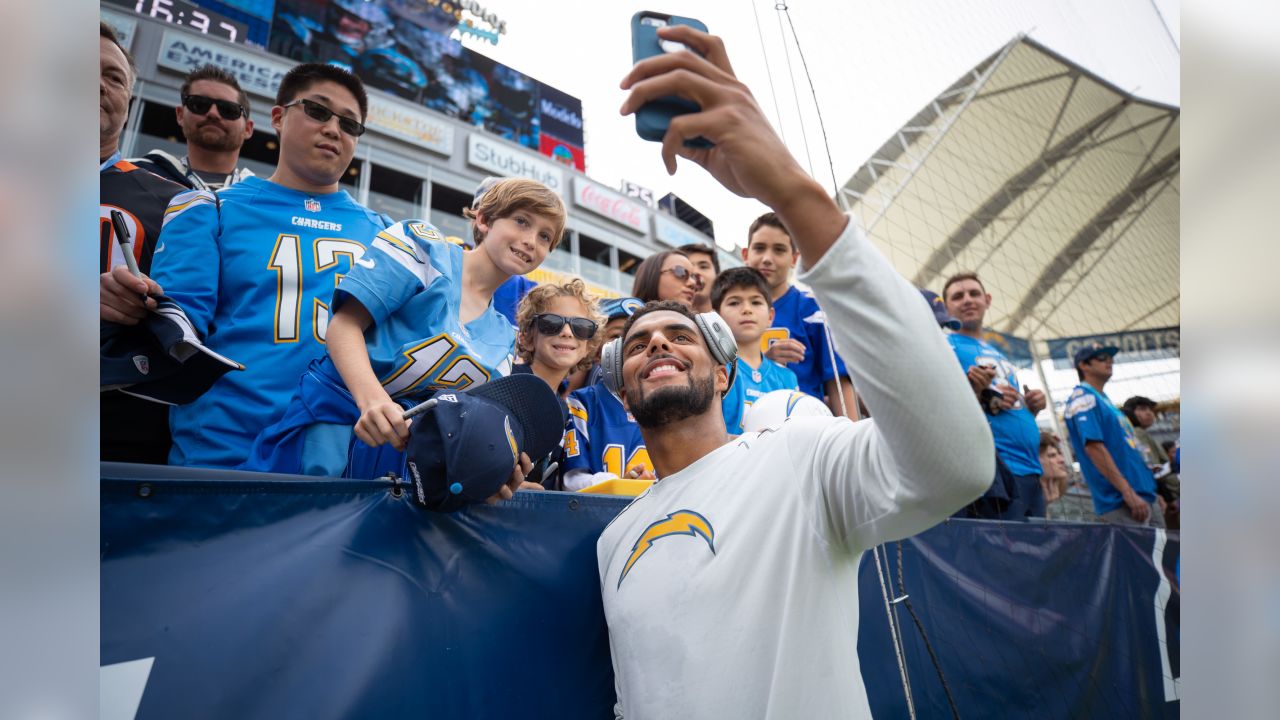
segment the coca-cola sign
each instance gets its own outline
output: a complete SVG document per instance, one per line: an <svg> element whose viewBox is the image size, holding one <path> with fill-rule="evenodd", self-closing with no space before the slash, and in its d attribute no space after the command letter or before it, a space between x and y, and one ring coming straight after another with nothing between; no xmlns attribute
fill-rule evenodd
<svg viewBox="0 0 1280 720"><path fill-rule="evenodd" d="M580 177L573 177L574 204L641 233L647 232L649 220L649 211L641 205L603 186Z"/></svg>

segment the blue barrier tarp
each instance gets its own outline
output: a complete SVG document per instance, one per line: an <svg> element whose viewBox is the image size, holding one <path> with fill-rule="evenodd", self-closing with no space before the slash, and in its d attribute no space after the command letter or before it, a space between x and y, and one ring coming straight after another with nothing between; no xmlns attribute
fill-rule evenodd
<svg viewBox="0 0 1280 720"><path fill-rule="evenodd" d="M103 667L147 659L148 672L136 690L137 718L612 718L613 680L596 570L595 539L627 499L560 493L518 493L514 501L443 515L423 511L386 481L342 481L108 464L102 466L101 660ZM961 717L1176 717L1178 703L1167 701L1177 670L1177 588L1158 613L1159 578L1171 579L1178 546L1173 532L1157 554L1155 532L1094 525L1032 525L952 521L901 544L902 586L919 616ZM877 718L905 717L904 698L875 568L869 556L862 569L860 655L872 706ZM902 631L918 716L951 717L946 693L904 602L894 606ZM898 593L898 546L884 547L890 589ZM1156 572L1156 556L1170 572Z"/></svg>

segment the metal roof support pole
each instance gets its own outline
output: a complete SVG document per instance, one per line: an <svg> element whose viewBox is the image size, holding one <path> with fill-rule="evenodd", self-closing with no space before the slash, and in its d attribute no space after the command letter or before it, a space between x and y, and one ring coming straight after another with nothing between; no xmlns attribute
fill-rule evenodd
<svg viewBox="0 0 1280 720"><path fill-rule="evenodd" d="M873 217L863 225L868 235L899 195L904 191L912 179L976 96L1011 52L1024 38L1020 35L1003 48L996 59L964 89L949 90L945 95L963 94L963 100L948 114L940 113L939 117L946 117L941 127L933 133L933 137L919 155L911 158L909 165L903 166L891 160L887 163L902 167L906 170L906 174L892 191L883 197ZM869 166L880 158L873 158L866 164Z"/></svg>
<svg viewBox="0 0 1280 720"><path fill-rule="evenodd" d="M1058 415L1048 380L1043 368L1043 359L1037 348L1039 342L1029 338L1029 344L1035 369L1045 393L1047 402L1046 408L1050 415L1051 424L1054 432L1062 441L1061 449L1067 462L1067 467L1070 469L1074 460L1068 436L1061 420Z"/></svg>

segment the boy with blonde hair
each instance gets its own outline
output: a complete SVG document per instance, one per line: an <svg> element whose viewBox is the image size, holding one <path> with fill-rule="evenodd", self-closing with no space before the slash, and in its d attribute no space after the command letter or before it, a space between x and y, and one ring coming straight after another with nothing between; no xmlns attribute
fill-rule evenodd
<svg viewBox="0 0 1280 720"><path fill-rule="evenodd" d="M467 215L474 219L476 247L468 251L450 243L429 223L411 219L379 233L366 253L339 283L333 298L333 318L328 330L328 354L310 365L282 419L259 434L245 469L330 476L375 477L381 469L399 467L411 423L402 417L405 407L424 401L440 388L462 389L511 372L514 332L509 322L491 307L494 290L509 278L531 272L558 245L565 225L565 209L559 197L544 185L527 179L513 178L497 182ZM397 453L370 452L360 444L373 448L389 444ZM351 465L347 461L355 456L368 459Z"/></svg>

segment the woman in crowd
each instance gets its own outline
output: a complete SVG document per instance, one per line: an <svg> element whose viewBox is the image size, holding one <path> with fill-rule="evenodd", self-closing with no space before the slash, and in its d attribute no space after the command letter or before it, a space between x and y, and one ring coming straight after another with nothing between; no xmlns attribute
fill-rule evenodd
<svg viewBox="0 0 1280 720"><path fill-rule="evenodd" d="M660 300L671 300L679 302L692 309L695 296L702 286L702 280L695 270L693 263L685 253L673 250L660 252L646 258L637 269L631 295L645 302Z"/></svg>

